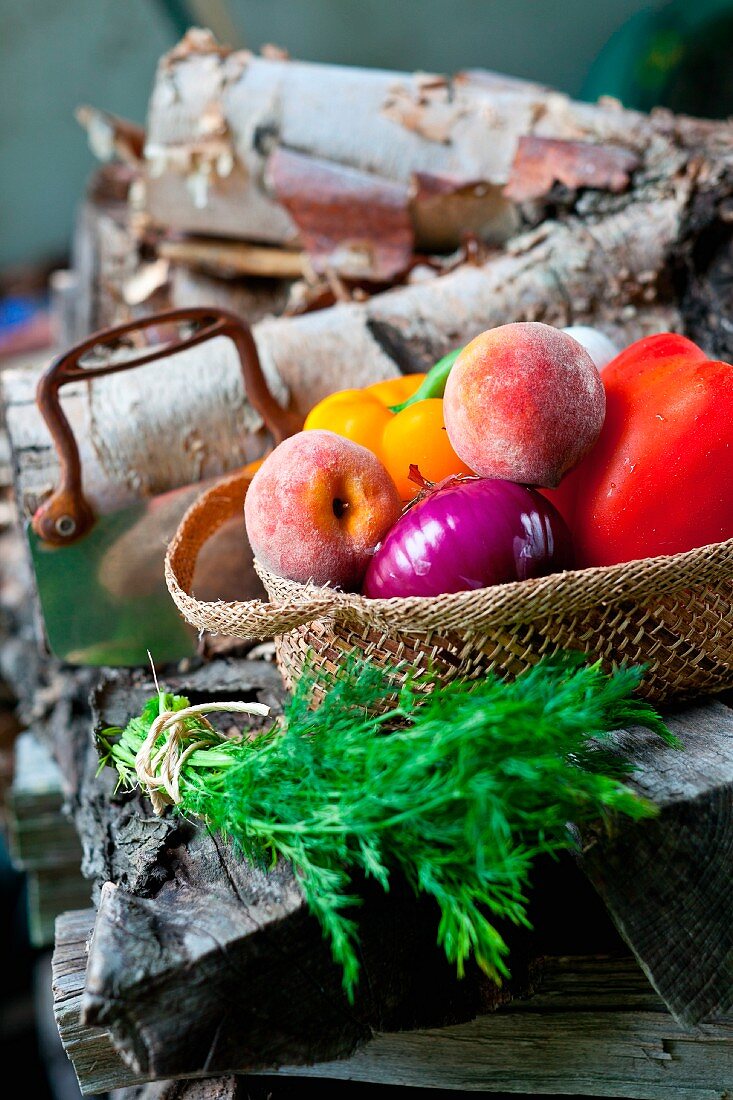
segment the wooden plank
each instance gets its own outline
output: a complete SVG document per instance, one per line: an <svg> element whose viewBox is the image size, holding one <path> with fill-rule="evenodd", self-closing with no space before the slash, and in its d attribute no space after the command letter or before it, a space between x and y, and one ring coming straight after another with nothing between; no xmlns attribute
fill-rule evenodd
<svg viewBox="0 0 733 1100"><path fill-rule="evenodd" d="M618 745L640 765L633 784L662 808L657 819L601 833L586 840L582 863L629 946L676 1018L690 1027L710 1016L733 1014L733 745L733 710L720 702L709 702L668 716L669 727L683 742L684 752L669 748L640 730L621 734Z"/></svg>
<svg viewBox="0 0 733 1100"><path fill-rule="evenodd" d="M136 1074L124 1065L114 1047L108 1032L101 1029L89 1029L81 1023L81 999L85 986L87 945L93 928L95 912L92 908L63 913L56 922L56 938L52 964L54 1013L64 1049L71 1060L78 1077L86 1094L93 1094L144 1080L143 1076Z"/></svg>
<svg viewBox="0 0 733 1100"><path fill-rule="evenodd" d="M308 1066L283 1066L277 1074L284 1077L334 1079L495 1093L621 1096L643 1100L727 1100L727 1089L733 1078L733 1019L708 1025L691 1033L676 1025L632 958L623 957L555 957L547 961L538 991L531 997L464 1024L394 1033L378 1032L350 1058ZM131 1086L141 1078L121 1060L107 1032L79 1023L86 958L86 944L94 919L93 911L66 914L59 919L54 964L54 990L57 1019L63 1043L79 1075L84 1093ZM236 1079L216 1077L224 1096L235 1095ZM250 1072L250 1066L231 1064L230 1073ZM144 1091L128 1095L148 1096Z"/></svg>
<svg viewBox="0 0 733 1100"><path fill-rule="evenodd" d="M378 1036L346 1062L279 1070L280 1074L481 1092L623 1097L639 1100L728 1100L733 1073L733 1022L708 1026L702 1034L690 1036L676 1026L668 1014L661 1012L565 1012L560 1008L546 1015L532 1010L530 1001L526 1009L503 1012L452 1028Z"/></svg>
<svg viewBox="0 0 733 1100"><path fill-rule="evenodd" d="M179 239L162 239L157 246L157 254L172 261L201 267L219 274L226 278L234 274L282 279L295 279L304 277L307 266L302 253L278 248L251 245L245 242L194 237Z"/></svg>
<svg viewBox="0 0 733 1100"><path fill-rule="evenodd" d="M80 872L81 846L74 825L64 810L64 796L59 770L48 749L33 730L27 730L16 738L14 777L8 801L8 837L11 857L15 865L27 874L29 935L34 947L45 947L53 944L55 918L62 912L89 902L90 889Z"/></svg>
<svg viewBox="0 0 733 1100"><path fill-rule="evenodd" d="M146 1083L114 1091L110 1096L110 1100L260 1100L259 1096L255 1097L251 1086L251 1078L241 1078L230 1076L194 1080L180 1081L172 1080L160 1083ZM274 1100L269 1089L262 1096L262 1100Z"/></svg>

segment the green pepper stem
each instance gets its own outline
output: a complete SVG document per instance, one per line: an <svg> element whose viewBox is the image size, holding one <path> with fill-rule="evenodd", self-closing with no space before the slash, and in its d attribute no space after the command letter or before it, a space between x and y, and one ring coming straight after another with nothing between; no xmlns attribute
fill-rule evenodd
<svg viewBox="0 0 733 1100"><path fill-rule="evenodd" d="M420 401L432 398L442 398L449 374L458 356L462 350L462 347L453 350L440 359L430 370L417 390L408 399L401 403L391 407L392 413L399 413L404 409Z"/></svg>

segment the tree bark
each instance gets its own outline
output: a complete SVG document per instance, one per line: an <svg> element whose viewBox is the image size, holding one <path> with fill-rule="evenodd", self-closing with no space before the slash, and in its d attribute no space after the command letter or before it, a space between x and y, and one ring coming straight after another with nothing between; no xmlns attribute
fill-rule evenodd
<svg viewBox="0 0 733 1100"><path fill-rule="evenodd" d="M279 244L306 243L309 217L320 207L320 224L331 223L340 197L375 213L382 197L392 196L384 210L402 208L414 244L429 250L458 244L465 228L494 243L504 241L520 221L510 195L502 193L512 173L518 142L527 135L563 142L591 141L636 146L625 155L619 150L612 165L602 153L571 158L570 181L623 188L649 133L642 115L579 103L541 86L481 71L463 72L451 77L308 64L222 50L207 32L193 31L161 61L150 103L145 153L147 172L147 208L157 223L192 232L207 232ZM336 266L354 262L357 241L378 243L381 227L342 225ZM361 262L372 262L375 274L381 275L379 248ZM322 188L312 187L317 172ZM328 172L331 186L323 187Z"/></svg>

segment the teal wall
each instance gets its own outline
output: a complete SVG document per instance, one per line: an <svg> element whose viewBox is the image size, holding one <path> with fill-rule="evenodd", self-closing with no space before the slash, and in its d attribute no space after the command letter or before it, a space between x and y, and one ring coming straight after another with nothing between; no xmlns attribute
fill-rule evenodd
<svg viewBox="0 0 733 1100"><path fill-rule="evenodd" d="M63 254L67 246L75 207L92 164L83 136L73 119L74 106L84 101L142 122L157 58L175 39L175 31L164 13L164 5L153 0L0 0L0 265ZM543 81L577 95L593 58L614 31L634 12L651 5L647 0L379 0L231 0L230 9L249 47L270 41L287 47L295 57L397 68L451 71L464 66L483 66Z"/></svg>
<svg viewBox="0 0 733 1100"><path fill-rule="evenodd" d="M143 120L157 58L172 42L167 24L149 0L0 0L0 265L65 253L75 207L93 162L84 135L72 116L76 105L86 102Z"/></svg>

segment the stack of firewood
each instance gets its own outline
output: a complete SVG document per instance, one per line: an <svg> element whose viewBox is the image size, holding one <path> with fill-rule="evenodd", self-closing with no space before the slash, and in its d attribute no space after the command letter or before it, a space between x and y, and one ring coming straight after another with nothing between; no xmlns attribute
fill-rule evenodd
<svg viewBox="0 0 733 1100"><path fill-rule="evenodd" d="M79 252L91 259L82 278L99 301L98 322L159 304L226 304L255 322L261 356L289 388L293 402L303 410L331 389L427 366L451 347L487 327L510 320L597 324L623 343L652 331L683 329L716 356L730 356L733 340L723 318L730 305L732 126L626 111L617 103L581 104L543 88L481 72L464 72L452 78L400 75L313 65L222 50L205 32L192 32L159 66L145 135L131 136L119 121L88 111L84 116L98 147L122 157L129 202L110 229L109 198ZM291 316L303 307L317 313Z"/></svg>

